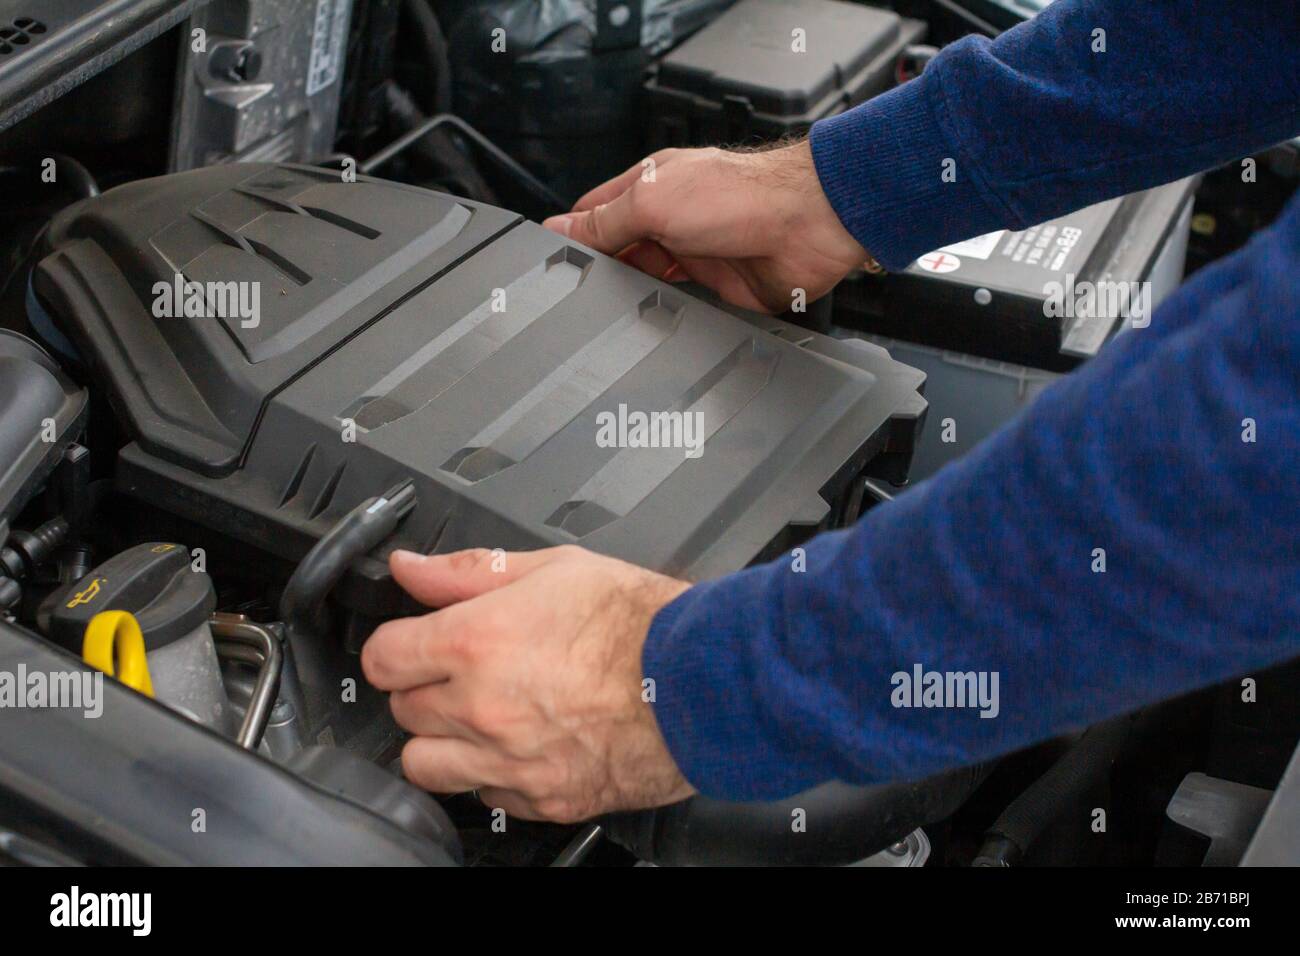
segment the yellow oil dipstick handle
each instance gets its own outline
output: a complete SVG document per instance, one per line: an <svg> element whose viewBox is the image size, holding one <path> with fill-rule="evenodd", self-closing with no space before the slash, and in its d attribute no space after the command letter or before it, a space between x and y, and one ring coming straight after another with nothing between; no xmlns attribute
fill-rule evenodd
<svg viewBox="0 0 1300 956"><path fill-rule="evenodd" d="M130 612L117 610L99 612L89 622L85 631L83 645L83 659L89 665L117 679L127 686L149 697L154 696L147 663L145 642L138 622Z"/></svg>

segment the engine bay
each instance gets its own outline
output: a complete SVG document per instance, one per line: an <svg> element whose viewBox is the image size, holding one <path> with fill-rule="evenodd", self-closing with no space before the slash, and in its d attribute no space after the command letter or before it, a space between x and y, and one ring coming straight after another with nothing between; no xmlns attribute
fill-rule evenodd
<svg viewBox="0 0 1300 956"><path fill-rule="evenodd" d="M663 282L538 225L589 187L657 146L770 141L903 80L971 24L943 4L834 4L820 30L862 29L828 69L760 80L715 24L746 6L707 0L640 4L632 28L593 16L608 4L329 2L324 34L306 4L212 1L151 36L101 38L116 52L66 96L12 117L0 136L14 212L1 237L8 276L0 290L0 672L85 674L95 645L120 672L95 691L103 716L21 707L5 715L0 742L0 830L21 836L15 862L496 865L824 865L1201 864L1213 839L1170 809L1209 789L1250 806L1277 784L1300 731L1294 664L1258 675L1261 705L1243 711L1235 684L1181 698L986 765L880 787L831 783L776 803L729 803L703 798L572 826L509 820L471 793L429 795L401 778L402 732L359 668L360 646L383 621L425 611L394 584L385 561L391 551L527 550L572 543L695 582L770 560L908 490L969 447L943 444L941 423L956 404L975 408L990 434L1046 384L1103 346L1043 325L1038 300L984 275L975 294L943 274L853 275L824 302L774 318L727 306L702 288ZM1194 270L1244 243L1290 196L1300 164L1274 153L1250 198L1214 174L1088 210L1088 267L1148 280ZM124 89L110 124L85 120L87 103ZM1115 826L1099 833L1076 808L1107 807ZM193 841L196 808L221 831L221 840ZM499 58L484 52L499 27L518 45ZM928 314L941 338L900 340ZM997 375L974 399L963 376ZM148 684L128 681L128 642ZM809 833L790 826L800 812L825 823ZM968 312L984 292L1000 309ZM50 31L86 27L73 14Z"/></svg>
<svg viewBox="0 0 1300 956"><path fill-rule="evenodd" d="M434 553L477 547L516 550L575 543L696 580L743 568L857 516L870 479L901 481L924 410L923 375L867 342L836 339L774 319L732 314L494 207L366 177L352 183L316 166L232 164L132 182L67 208L48 226L32 279L32 324L59 334L64 360L121 426L124 439L102 480L68 462L98 457L76 416L51 441L22 450L50 491L64 487L86 507L41 522L13 575L20 619L31 619L46 638L76 655L102 608L131 613L142 631L155 699L218 733L286 764L333 768L338 748L389 763L399 736L378 699L365 703L355 654L376 624L415 609L390 579L384 556L398 546ZM107 506L134 512L132 540L151 523L169 538L99 548L86 540ZM7 332L28 376L62 379L46 352ZM592 443L604 413L624 440ZM27 476L13 510L24 510L39 482ZM641 409L665 410L641 424L642 440L628 440ZM693 455L692 421L711 454ZM4 422L15 433L30 416L19 410ZM60 550L76 543L78 563L62 563ZM85 568L86 554L113 556ZM849 805L865 797L843 787Z"/></svg>

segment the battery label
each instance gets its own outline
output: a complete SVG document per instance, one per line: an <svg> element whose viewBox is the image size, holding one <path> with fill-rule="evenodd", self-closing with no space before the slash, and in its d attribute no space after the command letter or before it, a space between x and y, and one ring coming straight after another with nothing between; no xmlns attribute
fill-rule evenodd
<svg viewBox="0 0 1300 956"><path fill-rule="evenodd" d="M312 39L307 81L307 95L312 96L336 82L340 74L345 53L345 44L352 0L317 0L312 31Z"/></svg>
<svg viewBox="0 0 1300 956"><path fill-rule="evenodd" d="M999 254L1011 261L1053 272L1061 272L1070 258L1070 254L1083 238L1084 232L1081 228L1056 222L1049 222L1010 235Z"/></svg>
<svg viewBox="0 0 1300 956"><path fill-rule="evenodd" d="M1121 200L1109 200L1050 221L1039 223L1019 231L1001 229L941 247L918 258L907 268L910 273L1024 297L1029 300L1040 299L1045 282L1062 280L1067 273L1081 273L1114 221Z"/></svg>
<svg viewBox="0 0 1300 956"><path fill-rule="evenodd" d="M952 254L974 259L987 260L997 247L1000 239L1005 234L1005 230L999 230L942 247L939 252Z"/></svg>

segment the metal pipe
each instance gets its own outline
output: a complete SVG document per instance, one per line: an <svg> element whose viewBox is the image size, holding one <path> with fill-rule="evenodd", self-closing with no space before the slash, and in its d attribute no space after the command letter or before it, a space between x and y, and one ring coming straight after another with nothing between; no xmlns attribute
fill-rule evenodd
<svg viewBox="0 0 1300 956"><path fill-rule="evenodd" d="M991 38L995 38L1003 32L1001 29L970 11L958 5L951 0L934 0L932 2L964 22L975 30Z"/></svg>
<svg viewBox="0 0 1300 956"><path fill-rule="evenodd" d="M251 665L260 669L265 664L265 658L261 652L246 645L227 640L220 640L215 642L218 657L223 660L229 660Z"/></svg>
<svg viewBox="0 0 1300 956"><path fill-rule="evenodd" d="M864 488L872 494L878 500L882 502L889 502L893 501L895 496L878 483L871 479L864 479Z"/></svg>
<svg viewBox="0 0 1300 956"><path fill-rule="evenodd" d="M603 827L599 824L591 823L584 826L565 847L550 865L554 867L574 867L579 865L591 852L604 836Z"/></svg>
<svg viewBox="0 0 1300 956"><path fill-rule="evenodd" d="M447 113L441 113L422 122L361 163L358 170L363 174L369 174L440 126L451 126L485 152L497 163L542 200L557 210L567 210L570 205L544 183L480 132L455 115Z"/></svg>
<svg viewBox="0 0 1300 956"><path fill-rule="evenodd" d="M261 656L259 673L236 741L245 749L256 750L261 742L277 697L284 660L278 637L268 628L250 620L245 615L222 613L218 612L210 620L210 625L217 644L232 643L249 648ZM231 657L247 661L247 656L238 654Z"/></svg>

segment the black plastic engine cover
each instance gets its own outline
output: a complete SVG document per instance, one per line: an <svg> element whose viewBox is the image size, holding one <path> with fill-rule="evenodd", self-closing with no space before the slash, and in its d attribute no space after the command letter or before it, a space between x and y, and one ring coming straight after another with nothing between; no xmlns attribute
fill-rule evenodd
<svg viewBox="0 0 1300 956"><path fill-rule="evenodd" d="M472 546L524 549L572 542L695 580L743 567L782 540L787 528L818 525L835 497L873 460L905 464L925 405L918 392L924 375L865 342L834 340L770 318L740 318L504 211L402 185L364 179L352 184L319 169L251 164L199 170L122 187L67 211L54 225L34 285L47 310L82 350L128 422L134 439L120 454L116 483L126 492L292 560L300 557L332 523L364 499L411 477L420 502L398 531L402 546L437 552ZM261 324L251 332L217 318L153 318L151 288L179 272L192 281L260 280ZM696 459L677 448L600 447L597 415L629 411L700 411L706 440ZM346 590L349 604L369 614L384 614L391 598L382 563L370 561Z"/></svg>
<svg viewBox="0 0 1300 956"><path fill-rule="evenodd" d="M143 449L207 475L226 475L236 468L266 400L406 295L433 280L520 219L515 214L419 189L369 180L343 184L338 173L317 168L234 164L133 182L66 210L51 224L46 244L54 252L39 265L34 284L111 391ZM259 289L260 311L256 325L248 328L234 314L198 319L154 316L157 283L173 285L178 274L193 283L250 283Z"/></svg>

